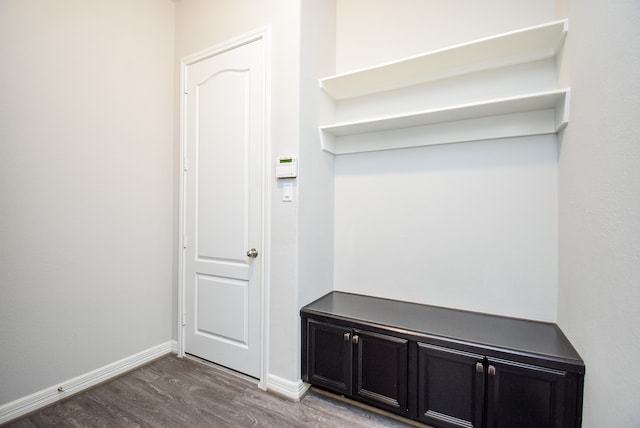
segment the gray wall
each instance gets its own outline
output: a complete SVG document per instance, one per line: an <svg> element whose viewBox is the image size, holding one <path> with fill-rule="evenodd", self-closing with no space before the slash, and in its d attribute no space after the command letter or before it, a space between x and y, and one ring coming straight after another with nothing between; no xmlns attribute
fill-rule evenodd
<svg viewBox="0 0 640 428"><path fill-rule="evenodd" d="M615 427L637 427L640 419L640 373L637 368L637 356L640 352L640 159L640 80L640 3L633 0L610 2L600 0L558 1L558 14L570 18L570 30L562 63L562 80L572 87L571 119L569 125L560 137L559 184L559 279L558 322L586 361L587 371L585 389L584 428Z"/></svg>
<svg viewBox="0 0 640 428"><path fill-rule="evenodd" d="M31 1L7 0L0 1L0 56L2 60L0 95L0 403L6 403L171 340L172 303L172 219L173 47L174 5L168 0L88 0Z"/></svg>

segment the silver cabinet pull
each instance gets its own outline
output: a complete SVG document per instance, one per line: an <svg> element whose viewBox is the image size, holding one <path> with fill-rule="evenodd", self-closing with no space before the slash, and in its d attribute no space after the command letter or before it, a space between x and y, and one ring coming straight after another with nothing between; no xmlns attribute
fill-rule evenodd
<svg viewBox="0 0 640 428"><path fill-rule="evenodd" d="M476 371L479 373L483 373L484 371L484 367L483 363L479 362L477 362L476 365Z"/></svg>
<svg viewBox="0 0 640 428"><path fill-rule="evenodd" d="M494 376L496 374L496 370L495 366L491 365L489 365L488 370L488 374L492 376Z"/></svg>
<svg viewBox="0 0 640 428"><path fill-rule="evenodd" d="M353 338L353 342L356 346L357 345L359 341L359 337L358 335L354 335Z"/></svg>
<svg viewBox="0 0 640 428"><path fill-rule="evenodd" d="M344 333L344 341L347 342L350 340L350 333L348 332L346 333Z"/></svg>
<svg viewBox="0 0 640 428"><path fill-rule="evenodd" d="M255 258L258 256L258 252L255 248L251 248L251 249L247 251L246 255L250 258Z"/></svg>

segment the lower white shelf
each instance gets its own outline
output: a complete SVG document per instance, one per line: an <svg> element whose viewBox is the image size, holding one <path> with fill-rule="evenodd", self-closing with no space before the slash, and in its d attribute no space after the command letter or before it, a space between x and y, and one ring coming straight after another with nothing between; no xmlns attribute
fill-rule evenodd
<svg viewBox="0 0 640 428"><path fill-rule="evenodd" d="M568 122L570 89L556 90L461 105L369 120L344 123L320 127L322 149L335 155L471 141L558 133Z"/></svg>

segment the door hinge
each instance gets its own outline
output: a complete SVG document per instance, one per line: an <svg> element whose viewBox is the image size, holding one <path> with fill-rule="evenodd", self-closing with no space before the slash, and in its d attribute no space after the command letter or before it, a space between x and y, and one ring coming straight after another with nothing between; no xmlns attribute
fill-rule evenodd
<svg viewBox="0 0 640 428"><path fill-rule="evenodd" d="M182 325L183 327L186 326L187 322L186 321L186 311L183 311L182 318Z"/></svg>
<svg viewBox="0 0 640 428"><path fill-rule="evenodd" d="M187 247L187 241L186 237L184 238L183 239L183 248L186 249Z"/></svg>
<svg viewBox="0 0 640 428"><path fill-rule="evenodd" d="M183 169L184 171L188 171L188 161L185 157L183 164Z"/></svg>

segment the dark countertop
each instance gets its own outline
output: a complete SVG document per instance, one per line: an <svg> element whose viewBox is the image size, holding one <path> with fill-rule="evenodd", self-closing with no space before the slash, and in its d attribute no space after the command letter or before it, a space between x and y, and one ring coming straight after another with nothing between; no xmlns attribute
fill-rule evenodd
<svg viewBox="0 0 640 428"><path fill-rule="evenodd" d="M355 321L363 321L373 324L386 326L411 333L424 334L474 344L515 351L540 355L562 360L579 365L585 365L578 353L555 324L479 313L379 298L334 291L302 308L301 313L332 316Z"/></svg>

